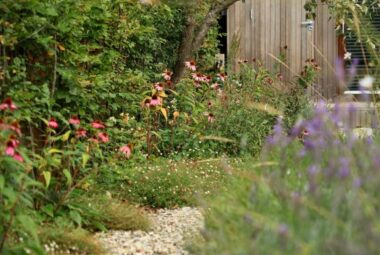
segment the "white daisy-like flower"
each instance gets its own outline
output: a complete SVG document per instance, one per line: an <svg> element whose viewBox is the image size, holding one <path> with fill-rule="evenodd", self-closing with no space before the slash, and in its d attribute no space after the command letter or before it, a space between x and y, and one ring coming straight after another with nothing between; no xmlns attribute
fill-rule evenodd
<svg viewBox="0 0 380 255"><path fill-rule="evenodd" d="M366 75L368 76L366 76L362 79L359 81L360 88L363 89L367 90L371 90L373 86L373 84L375 80L372 76Z"/></svg>
<svg viewBox="0 0 380 255"><path fill-rule="evenodd" d="M353 53L347 52L344 54L344 60L351 60L352 54Z"/></svg>

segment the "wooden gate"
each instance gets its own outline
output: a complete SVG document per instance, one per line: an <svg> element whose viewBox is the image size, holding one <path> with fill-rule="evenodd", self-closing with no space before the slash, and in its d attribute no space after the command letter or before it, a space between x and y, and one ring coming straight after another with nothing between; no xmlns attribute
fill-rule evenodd
<svg viewBox="0 0 380 255"><path fill-rule="evenodd" d="M235 69L238 68L238 60L242 61L246 60L251 63L253 59L261 62L269 69L273 70L277 64L278 69L288 82L294 81L296 75L299 75L304 67L306 59L315 59L322 69L320 73L320 78L311 91L313 97L318 98L322 97L328 99L335 98L337 91L334 67L337 56L337 41L335 29L335 22L330 17L327 6L323 4L318 4L317 14L317 18L312 29L306 22L306 12L303 7L307 0L247 0L243 1L239 1L229 8L227 15L228 23L227 31L228 37L228 44L230 49L233 38L239 38L240 42L240 46L234 63ZM280 58L284 63L280 64Z"/></svg>

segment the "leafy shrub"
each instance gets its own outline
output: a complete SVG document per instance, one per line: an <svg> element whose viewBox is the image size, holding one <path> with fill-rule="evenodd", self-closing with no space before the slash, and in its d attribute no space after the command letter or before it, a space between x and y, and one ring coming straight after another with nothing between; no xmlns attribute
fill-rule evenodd
<svg viewBox="0 0 380 255"><path fill-rule="evenodd" d="M34 180L29 176L32 171L32 163L27 154L26 148L21 144L20 140L24 138L21 132L18 120L18 113L14 111L17 107L10 98L4 101L0 106L0 188L0 254L24 254L27 250L36 252L37 253L41 251L39 247L39 239L37 233L37 225L32 217L33 201L33 197L40 186L39 183Z"/></svg>
<svg viewBox="0 0 380 255"><path fill-rule="evenodd" d="M312 118L297 123L288 136L279 123L274 134L270 139L261 161L254 170L250 165L245 166L245 173L235 173L239 176L229 191L212 203L213 210L208 219L208 228L205 234L204 246L197 250L197 254L269 254L273 253L290 254L356 254L377 254L378 248L379 233L376 228L379 218L376 210L379 201L377 189L379 182L379 144L378 137L359 138L347 128L342 129L341 124L348 112L339 106L329 111L324 104L320 102Z"/></svg>
<svg viewBox="0 0 380 255"><path fill-rule="evenodd" d="M206 135L227 138L232 142L223 143L219 143L215 149L222 153L226 153L229 155L241 155L243 154L256 155L260 152L266 138L270 133L275 122L276 116L285 115L288 117L295 116L299 112L284 111L286 106L286 100L290 93L289 89L282 82L280 78L257 63L253 68L251 64L241 64L239 72L228 79L222 93L219 94L215 100L211 100L211 106L209 110L215 115L215 120L206 131Z"/></svg>
<svg viewBox="0 0 380 255"><path fill-rule="evenodd" d="M139 104L143 97L141 93L147 89L150 80L166 67L173 67L176 60L175 55L181 39L183 19L180 8L172 8L165 4L146 6L134 0L126 1L75 1L71 0L54 3L46 0L40 1L31 1L26 4L5 0L0 5L1 44L4 48L1 58L9 61L0 67L0 80L3 85L0 91L0 96L8 95L13 97L25 112L24 116L33 120L37 129L40 123L36 116L47 116L53 110L65 115L75 112L88 121L93 117L105 119L126 110L135 116L139 109Z"/></svg>

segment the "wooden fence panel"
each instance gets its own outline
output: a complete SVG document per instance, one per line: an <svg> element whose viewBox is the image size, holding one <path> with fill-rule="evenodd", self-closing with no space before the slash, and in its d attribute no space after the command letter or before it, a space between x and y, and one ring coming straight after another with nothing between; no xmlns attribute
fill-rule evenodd
<svg viewBox="0 0 380 255"><path fill-rule="evenodd" d="M230 46L234 35L240 36L240 47L239 54L236 58L234 71L238 69L238 60L248 60L251 64L253 59L260 61L268 68L272 70L277 62L272 56L279 57L282 52L285 57L285 65L276 65L281 66L280 71L288 82L293 82L296 75L299 75L303 68L307 59L316 58L322 69L319 79L312 94L314 97L333 98L336 94L335 77L334 72L335 60L337 56L337 44L334 20L329 19L329 14L327 6L322 4L318 4L317 16L314 31L309 31L306 26L301 24L306 20L306 13L303 7L307 0L245 0L245 2L240 1L233 5L228 11L228 45Z"/></svg>

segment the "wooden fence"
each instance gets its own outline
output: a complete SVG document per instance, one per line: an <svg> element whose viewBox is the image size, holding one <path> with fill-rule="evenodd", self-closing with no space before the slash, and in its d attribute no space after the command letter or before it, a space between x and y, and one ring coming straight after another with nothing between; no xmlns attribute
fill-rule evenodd
<svg viewBox="0 0 380 255"><path fill-rule="evenodd" d="M290 82L294 81L296 75L299 75L304 67L306 59L315 59L322 69L320 73L320 77L318 81L310 92L314 98L322 98L329 99L333 98L337 95L338 91L337 83L335 77L335 62L338 56L337 49L337 40L335 28L335 21L331 19L327 6L320 3L317 10L317 17L313 29L309 29L308 25L303 24L306 20L306 13L303 7L307 0L244 0L236 3L230 7L227 13L228 25L227 29L228 39L228 46L231 47L233 38L240 38L240 47L234 60L234 70L238 69L238 62L246 60L251 64L253 60L260 61L268 68L272 70L276 69L284 76L286 81ZM284 64L279 64L281 59Z"/></svg>

